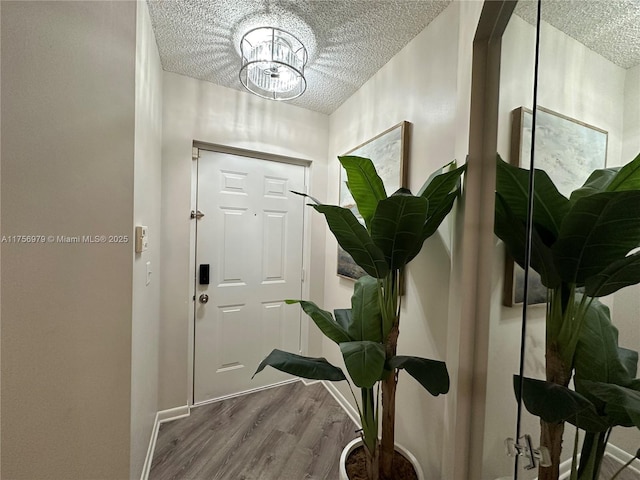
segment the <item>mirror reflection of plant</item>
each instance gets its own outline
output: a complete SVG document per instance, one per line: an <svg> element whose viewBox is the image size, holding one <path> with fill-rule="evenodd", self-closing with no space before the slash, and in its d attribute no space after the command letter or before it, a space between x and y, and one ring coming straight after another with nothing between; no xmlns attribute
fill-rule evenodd
<svg viewBox="0 0 640 480"><path fill-rule="evenodd" d="M369 480L392 479L394 446L395 396L399 370L403 369L434 396L449 392L449 376L444 362L396 354L401 310L400 283L405 266L420 252L425 240L434 234L451 209L460 192L460 180L466 166L456 168L452 163L433 173L416 196L403 187L389 196L371 161L362 157L346 156L338 158L347 173L347 184L365 225L360 223L349 209L322 203L312 197L302 194L313 202L310 206L323 214L338 243L367 274L355 283L350 309L336 309L333 315L309 301L290 300L286 303L298 303L327 337L339 346L348 372L354 385L360 389L360 402L351 389L360 416L366 457ZM343 372L323 358L309 358L275 349L258 367L256 374L268 365L285 372L305 378L336 381L347 380ZM379 441L378 434L380 422L382 433Z"/></svg>
<svg viewBox="0 0 640 480"><path fill-rule="evenodd" d="M640 380L636 380L638 353L618 347L618 332L611 323L610 311L596 299L611 294L622 288L640 283L640 178L640 155L623 167L595 170L583 185L567 198L560 194L545 171L534 169L534 202L531 237L531 268L540 274L543 285L547 288L546 335L546 382L531 379L515 380L516 394L522 393L527 410L541 418L541 445L549 448L553 466L540 468L539 480L558 480L564 422L570 422L586 432L579 465L575 445L571 479L596 480L611 428L619 425L640 427ZM498 159L496 188L495 231L517 263L524 267L528 200L529 171L508 164ZM567 388L573 376L576 390Z"/></svg>

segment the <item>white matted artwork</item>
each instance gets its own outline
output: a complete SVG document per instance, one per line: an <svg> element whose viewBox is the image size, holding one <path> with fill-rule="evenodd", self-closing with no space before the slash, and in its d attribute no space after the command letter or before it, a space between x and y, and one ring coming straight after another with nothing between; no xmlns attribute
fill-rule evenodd
<svg viewBox="0 0 640 480"><path fill-rule="evenodd" d="M345 153L344 155L357 156L368 158L372 161L385 186L388 195L392 194L401 187L406 186L410 122L404 121L383 132L359 146ZM338 246L337 274L342 277L356 280L366 274L354 261L348 253ZM354 200L346 185L347 176L345 170L341 166L339 194L339 205L352 211L358 220L364 225L364 221L358 211Z"/></svg>
<svg viewBox="0 0 640 480"><path fill-rule="evenodd" d="M606 162L608 135L606 131L544 108L536 107L536 138L534 167L545 171L557 187L560 193L568 198L573 190L580 188L594 170L605 168ZM521 106L512 112L512 138L510 162L523 168L530 168L530 159L533 117L531 110ZM524 303L524 270L508 256L505 263L505 283L503 304L510 306ZM538 274L530 269L528 305L546 303L547 290L542 284Z"/></svg>

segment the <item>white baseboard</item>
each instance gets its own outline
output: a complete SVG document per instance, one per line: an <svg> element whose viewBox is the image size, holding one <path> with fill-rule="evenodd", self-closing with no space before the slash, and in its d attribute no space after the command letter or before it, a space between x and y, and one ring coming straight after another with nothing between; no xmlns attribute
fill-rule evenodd
<svg viewBox="0 0 640 480"><path fill-rule="evenodd" d="M188 405L183 406L157 412L155 418L150 440L140 480L148 480L151 467L160 424L181 418L186 417L190 415L190 409Z"/></svg>
<svg viewBox="0 0 640 480"><path fill-rule="evenodd" d="M631 460L635 456L611 444L607 444L605 455L607 455L617 462L622 466ZM637 459L626 469L637 474L640 479L640 460Z"/></svg>
<svg viewBox="0 0 640 480"><path fill-rule="evenodd" d="M243 391L211 399L194 404L191 408L193 408L210 404L225 400L242 396L253 393L270 389L297 382L302 379L297 378L286 380L272 384Z"/></svg>
<svg viewBox="0 0 640 480"><path fill-rule="evenodd" d="M340 405L358 427L361 428L360 418L359 413L357 410L342 394L334 385L333 383L326 381L321 381L322 384Z"/></svg>
<svg viewBox="0 0 640 480"><path fill-rule="evenodd" d="M611 458L622 467L625 464L633 458L633 455L611 444L607 444L605 451L605 454ZM561 463L560 468L560 480L570 479L572 459L570 458ZM626 469L635 473L640 477L640 460L637 460ZM578 454L578 462L580 458L580 454Z"/></svg>

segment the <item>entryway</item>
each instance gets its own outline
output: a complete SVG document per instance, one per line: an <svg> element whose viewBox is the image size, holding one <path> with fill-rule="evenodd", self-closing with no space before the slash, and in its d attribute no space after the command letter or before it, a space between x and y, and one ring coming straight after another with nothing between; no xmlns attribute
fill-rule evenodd
<svg viewBox="0 0 640 480"><path fill-rule="evenodd" d="M273 161L238 154L200 150L197 167L197 211L205 214L197 219L196 236L194 331L194 373L193 404L199 403L276 383L291 377L272 369L267 369L255 378L251 378L261 360L274 348L297 352L301 351L301 309L287 306L283 300L302 298L304 199L290 191L304 191L306 171L303 165Z"/></svg>

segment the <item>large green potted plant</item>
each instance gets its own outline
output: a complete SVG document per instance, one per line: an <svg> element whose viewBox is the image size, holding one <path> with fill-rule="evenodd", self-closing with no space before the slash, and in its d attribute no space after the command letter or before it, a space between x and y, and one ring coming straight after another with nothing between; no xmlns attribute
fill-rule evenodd
<svg viewBox="0 0 640 480"><path fill-rule="evenodd" d="M618 347L618 334L611 322L609 309L597 300L640 281L640 155L623 167L595 170L583 185L567 198L560 194L548 175L537 168L534 172L534 198L531 224L530 265L539 275L547 291L546 330L546 381L515 377L515 389L529 411L541 418L541 447L547 447L551 456L551 466L539 468L539 480L558 480L564 423L569 422L585 432L580 461L577 460L578 436L574 448L571 479L597 480L601 462L611 429L618 425L640 427L640 380L636 380L638 353ZM518 168L498 159L495 216L495 232L517 263L524 267L525 263L529 170ZM575 389L568 388L573 377Z"/></svg>
<svg viewBox="0 0 640 480"><path fill-rule="evenodd" d="M324 215L330 229L340 245L367 274L355 283L351 309L336 309L333 315L309 301L293 300L287 303L298 303L325 335L339 346L352 383L360 389L360 402L355 399L360 416L363 442L366 454L367 473L369 480L393 480L395 407L395 397L399 371L403 369L433 395L445 394L449 388L449 376L444 362L396 354L401 312L401 279L405 267L420 251L425 240L433 234L451 209L460 191L460 179L465 167L456 168L452 163L431 175L417 196L403 187L389 196L370 159L352 156L338 157L347 174L347 184L365 225L360 223L350 209L324 204L309 196L313 208ZM256 373L269 366L303 378L336 381L348 380L343 371L323 358L309 358L275 349L259 366ZM379 422L382 434L378 439Z"/></svg>

